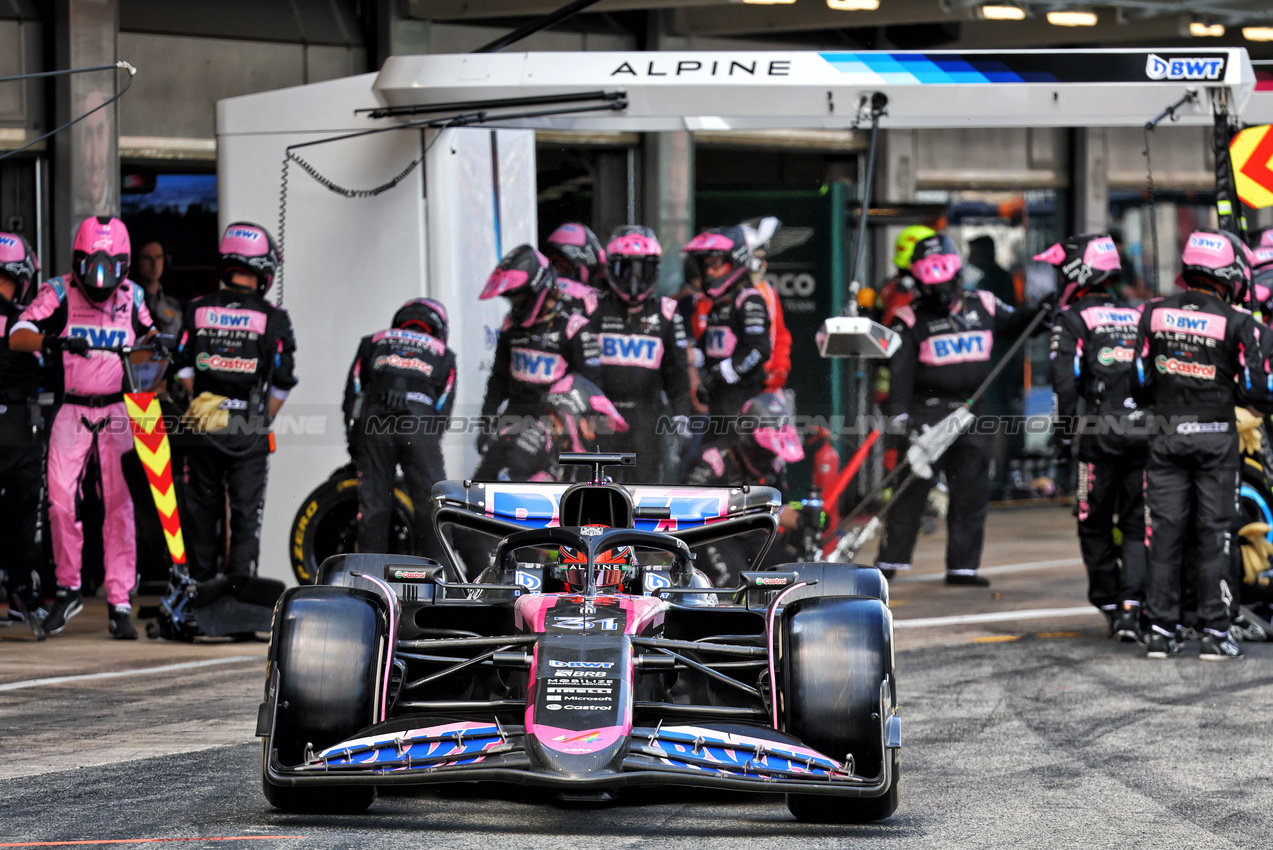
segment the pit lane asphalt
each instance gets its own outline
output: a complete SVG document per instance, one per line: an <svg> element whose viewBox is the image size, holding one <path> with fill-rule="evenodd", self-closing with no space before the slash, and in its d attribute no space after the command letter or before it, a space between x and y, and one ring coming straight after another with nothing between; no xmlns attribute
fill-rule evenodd
<svg viewBox="0 0 1273 850"><path fill-rule="evenodd" d="M0 631L0 687L27 679L221 659L217 665L0 690L0 843L167 839L192 847L357 847L604 848L681 845L728 848L865 846L906 847L1268 847L1273 830L1273 645L1247 645L1248 660L1228 665L1198 662L1194 643L1175 661L1148 662L1135 647L1108 642L1091 616L899 629L898 675L903 724L901 807L890 820L872 826L830 827L796 824L778 797L660 789L633 794L606 808L565 807L546 794L494 786L442 791L414 790L381 797L366 815L350 817L291 816L270 810L259 791L259 745L251 738L263 677L260 645L183 646L158 642L119 644L103 639L104 611L87 610L65 634L40 645L22 642L14 629ZM923 578L940 559L941 535L923 539L915 573L893 587L897 620L1082 606L1083 570L1073 565L1072 519L1055 510L995 513L986 564L1003 566L990 591L947 588Z"/></svg>

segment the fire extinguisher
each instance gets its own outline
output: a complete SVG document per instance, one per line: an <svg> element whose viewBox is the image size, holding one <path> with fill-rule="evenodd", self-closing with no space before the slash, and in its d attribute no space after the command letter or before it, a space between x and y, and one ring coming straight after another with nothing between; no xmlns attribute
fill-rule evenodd
<svg viewBox="0 0 1273 850"><path fill-rule="evenodd" d="M840 471L840 455L833 445L830 439L824 439L814 458L813 486L823 493L827 493L832 491ZM838 500L825 502L824 509L828 516L831 528L839 524Z"/></svg>

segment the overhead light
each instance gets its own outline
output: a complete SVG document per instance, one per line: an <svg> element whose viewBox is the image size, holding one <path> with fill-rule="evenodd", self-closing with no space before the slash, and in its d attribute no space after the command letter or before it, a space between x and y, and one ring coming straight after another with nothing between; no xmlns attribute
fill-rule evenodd
<svg viewBox="0 0 1273 850"><path fill-rule="evenodd" d="M1221 24L1215 24L1209 25L1199 22L1192 22L1190 25L1190 34L1194 37L1221 37L1225 35L1225 27Z"/></svg>
<svg viewBox="0 0 1273 850"><path fill-rule="evenodd" d="M1004 21L1016 21L1023 20L1026 16L1024 9L1013 5L999 5L983 5L980 10L982 16L985 20Z"/></svg>
<svg viewBox="0 0 1273 850"><path fill-rule="evenodd" d="M826 0L827 6L831 9L845 11L873 11L878 10L880 4L878 0Z"/></svg>
<svg viewBox="0 0 1273 850"><path fill-rule="evenodd" d="M1242 33L1244 38L1249 41L1266 42L1273 41L1273 27L1261 26L1256 27L1247 27L1243 28Z"/></svg>
<svg viewBox="0 0 1273 850"><path fill-rule="evenodd" d="M743 3L757 5L784 5L796 3L796 0L743 0Z"/></svg>
<svg viewBox="0 0 1273 850"><path fill-rule="evenodd" d="M1047 21L1052 25L1068 27L1078 27L1095 26L1099 20L1094 12L1078 11L1053 11L1047 13Z"/></svg>

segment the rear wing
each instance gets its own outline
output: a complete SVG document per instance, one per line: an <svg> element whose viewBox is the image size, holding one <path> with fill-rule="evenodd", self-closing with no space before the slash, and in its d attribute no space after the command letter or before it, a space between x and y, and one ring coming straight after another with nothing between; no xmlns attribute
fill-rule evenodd
<svg viewBox="0 0 1273 850"><path fill-rule="evenodd" d="M763 557L776 536L778 512L782 504L779 490L760 486L714 487L604 484L629 492L636 508L635 529L673 535L694 547L757 531L767 532L766 539L756 559ZM444 530L452 525L500 538L522 530L560 526L560 498L573 484L460 481L438 482L432 490L435 529L451 563L462 576L466 572Z"/></svg>

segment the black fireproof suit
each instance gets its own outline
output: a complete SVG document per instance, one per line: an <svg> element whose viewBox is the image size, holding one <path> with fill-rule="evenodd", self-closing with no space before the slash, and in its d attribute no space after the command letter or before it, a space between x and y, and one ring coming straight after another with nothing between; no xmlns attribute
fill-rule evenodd
<svg viewBox="0 0 1273 850"><path fill-rule="evenodd" d="M1199 625L1218 636L1226 634L1230 624L1229 602L1239 589L1231 586L1231 529L1238 507L1240 450L1233 409L1236 403L1265 403L1268 398L1267 332L1250 315L1206 292L1194 290L1147 303L1138 327L1133 388L1137 401L1152 404L1153 422L1145 480L1148 554L1147 609L1154 630L1172 635L1180 621L1181 569L1187 539L1196 558Z"/></svg>
<svg viewBox="0 0 1273 850"><path fill-rule="evenodd" d="M350 442L359 480L359 510L358 551L380 553L387 551L396 467L402 466L405 486L412 502L417 536L415 551L437 558L441 554L432 529L431 492L433 485L446 477L441 446L454 402L456 378L455 354L440 340L424 332L394 328L363 338L348 376L344 404L346 421L353 423Z"/></svg>
<svg viewBox="0 0 1273 850"><path fill-rule="evenodd" d="M39 551L35 540L38 512L42 499L43 473L42 448L34 426L32 413L39 390L39 362L34 354L10 351L6 335L22 313L22 308L0 295L0 495L0 539L5 541L6 554L3 562L9 599L15 596L30 610L40 605L31 576L38 566Z"/></svg>
<svg viewBox="0 0 1273 850"><path fill-rule="evenodd" d="M1056 318L1051 341L1052 384L1057 397L1058 431L1068 441L1078 437L1077 519L1079 541L1089 579L1089 601L1108 612L1125 603L1143 604L1146 563L1143 485L1148 446L1145 415L1131 398L1132 362L1141 309L1128 306L1104 292L1087 295L1066 308ZM1114 543L1115 514L1122 534L1122 547ZM1080 422L1078 404L1080 397L1086 401L1085 415Z"/></svg>
<svg viewBox="0 0 1273 850"><path fill-rule="evenodd" d="M193 398L205 392L225 397L230 423L225 435L206 434L188 448L183 529L191 577L199 581L215 578L218 522L224 515L227 493L230 507L230 550L224 569L226 575L255 575L259 558L261 522L268 474L269 442L266 427L268 396L283 400L298 382L294 369L295 340L289 314L256 293L227 287L193 301L187 306L176 364L180 379L193 379Z"/></svg>
<svg viewBox="0 0 1273 850"><path fill-rule="evenodd" d="M681 316L672 298L650 297L634 311L620 299L608 294L600 297L598 310L592 317L598 334L603 389L627 422L628 430L602 439L603 450L636 453L636 466L616 471L618 480L633 483L658 483L663 455L663 433L659 429L659 417L668 406L673 416L686 416L690 413L687 363L687 340Z"/></svg>
<svg viewBox="0 0 1273 850"><path fill-rule="evenodd" d="M718 430L726 425L729 418L736 416L746 402L764 391L766 376L764 366L771 354L769 311L763 296L757 289L745 285L731 290L715 300L707 317L705 332L697 339L704 356L703 385L706 389L713 430L709 442L725 442Z"/></svg>
<svg viewBox="0 0 1273 850"><path fill-rule="evenodd" d="M507 402L504 414L511 416L537 416L543 405L543 399L552 385L569 373L576 373L601 386L600 359L595 330L590 317L595 310L595 296L578 300L562 294L554 307L546 311L528 328L514 324L507 318L500 332L493 364L481 410L483 417L491 417L498 413L501 405Z"/></svg>
<svg viewBox="0 0 1273 850"><path fill-rule="evenodd" d="M925 425L933 426L962 405L992 371L991 354L996 336L1016 337L1033 318L1035 310L1014 310L990 293L980 290L963 295L954 310L943 310L927 300L918 300L911 306L898 308L891 328L901 335L901 346L889 361L891 373L890 393L883 405L884 416L896 422L903 415L909 432L920 432ZM980 565L989 492L988 462L992 435L986 430L981 404L972 409L978 418L934 464L934 479L916 479L896 496L897 502L888 512L877 561L880 569L909 569L927 497L938 473L945 471L950 492L946 562L948 575L975 575Z"/></svg>

